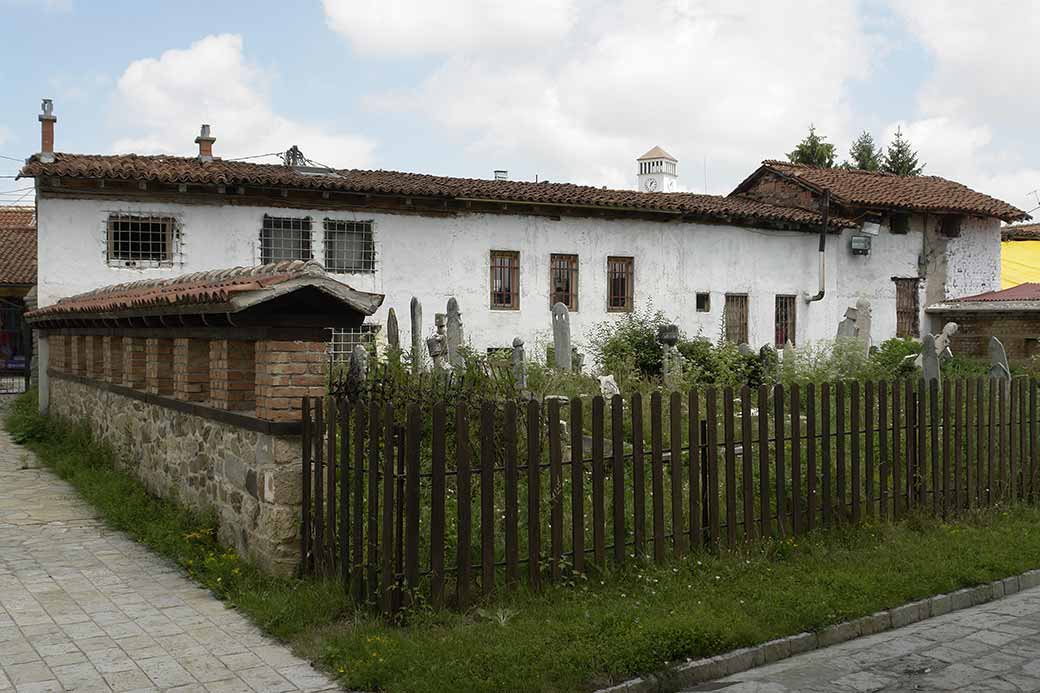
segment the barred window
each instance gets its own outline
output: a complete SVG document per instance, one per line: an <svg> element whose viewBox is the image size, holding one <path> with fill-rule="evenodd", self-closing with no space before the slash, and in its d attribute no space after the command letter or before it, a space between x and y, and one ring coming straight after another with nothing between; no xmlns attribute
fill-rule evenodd
<svg viewBox="0 0 1040 693"><path fill-rule="evenodd" d="M748 294L735 294L727 293L725 297L724 316L726 341L737 344L745 344L749 342L748 329Z"/></svg>
<svg viewBox="0 0 1040 693"><path fill-rule="evenodd" d="M776 295L775 300L775 343L776 347L783 347L789 340L794 346L796 334L796 297L791 295Z"/></svg>
<svg viewBox="0 0 1040 693"><path fill-rule="evenodd" d="M344 221L325 218L324 223L325 265L327 271L341 273L375 273L375 252L372 227L372 221Z"/></svg>
<svg viewBox="0 0 1040 693"><path fill-rule="evenodd" d="M107 259L110 264L121 266L156 266L172 263L175 228L175 218L169 217L118 213L109 215L107 223Z"/></svg>
<svg viewBox="0 0 1040 693"><path fill-rule="evenodd" d="M608 312L629 312L633 310L634 287L634 261L632 257L607 257Z"/></svg>
<svg viewBox="0 0 1040 693"><path fill-rule="evenodd" d="M261 263L265 264L287 260L312 260L311 237L311 218L295 218L275 217L264 215L260 238L261 246Z"/></svg>
<svg viewBox="0 0 1040 693"><path fill-rule="evenodd" d="M499 310L519 310L519 251L490 251L491 308Z"/></svg>
<svg viewBox="0 0 1040 693"><path fill-rule="evenodd" d="M550 308L557 303L563 303L571 311L576 311L578 307L578 255L552 254L550 258Z"/></svg>

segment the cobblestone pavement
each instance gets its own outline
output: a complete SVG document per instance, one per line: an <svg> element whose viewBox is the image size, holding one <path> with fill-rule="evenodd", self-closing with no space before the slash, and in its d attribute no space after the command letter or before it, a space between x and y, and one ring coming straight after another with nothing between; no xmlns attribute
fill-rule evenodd
<svg viewBox="0 0 1040 693"><path fill-rule="evenodd" d="M1040 587L985 604L922 621L912 625L811 652L723 679L691 690L716 690L728 693L783 693L789 691L849 692L902 691L1040 691Z"/></svg>
<svg viewBox="0 0 1040 693"><path fill-rule="evenodd" d="M187 579L177 567L118 532L108 529L69 485L35 463L32 457L0 430L0 691L124 691L135 690L206 691L298 691L335 690L333 683L287 649L262 635L254 625ZM0 417L5 404L0 396Z"/></svg>

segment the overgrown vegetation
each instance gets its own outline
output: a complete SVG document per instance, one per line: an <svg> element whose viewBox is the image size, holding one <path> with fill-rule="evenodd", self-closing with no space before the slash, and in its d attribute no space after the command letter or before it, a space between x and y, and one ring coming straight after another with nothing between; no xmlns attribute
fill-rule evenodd
<svg viewBox="0 0 1040 693"><path fill-rule="evenodd" d="M215 520L149 495L141 484L115 466L112 452L92 441L86 430L41 418L31 395L17 400L7 420L8 431L35 451L41 461L71 483L110 524L176 562L220 598L241 609L269 633L287 640L302 654L318 659L352 689L406 691L586 690L691 657L702 656L838 622L929 595L1005 577L1040 565L1040 509L1015 504L969 515L952 524L916 515L904 523L841 527L804 536L751 543L729 552L697 552L666 566L631 563L607 573L589 572L535 593L524 590L504 594L463 613L433 611L421 605L405 613L401 625L389 625L367 611L355 610L336 583L266 577L236 554L218 547Z"/></svg>

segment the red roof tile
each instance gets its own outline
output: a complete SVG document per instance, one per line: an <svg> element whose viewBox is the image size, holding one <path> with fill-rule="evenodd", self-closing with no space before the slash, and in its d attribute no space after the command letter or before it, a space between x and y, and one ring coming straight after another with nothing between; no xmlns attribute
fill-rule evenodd
<svg viewBox="0 0 1040 693"><path fill-rule="evenodd" d="M37 265L37 241L35 225L35 208L22 206L0 206L0 285L32 285L36 283Z"/></svg>
<svg viewBox="0 0 1040 693"><path fill-rule="evenodd" d="M902 209L926 212L956 212L975 215L996 217L1005 221L1028 220L1028 214L1010 204L971 189L959 183L936 176L900 176L886 173L840 168L820 168L766 159L759 170L739 185L733 194L740 194L763 170L772 171L794 179L814 189L828 189L838 201L857 206Z"/></svg>
<svg viewBox="0 0 1040 693"><path fill-rule="evenodd" d="M53 163L46 164L33 157L20 172L23 177L50 176L97 179L154 181L169 184L251 185L422 197L581 206L610 209L670 212L745 223L764 221L812 225L821 223L820 215L810 211L783 207L741 198L683 193L647 193L562 183L511 181L460 178L379 170L337 170L327 174L304 173L287 166L215 159L208 162L186 157L123 155L85 155L57 153ZM851 221L832 217L831 224L837 228L853 226Z"/></svg>
<svg viewBox="0 0 1040 693"><path fill-rule="evenodd" d="M1025 283L1002 290L987 292L971 296L955 299L956 302L989 302L1012 301L1040 301L1040 283Z"/></svg>
<svg viewBox="0 0 1040 693"><path fill-rule="evenodd" d="M1022 224L1010 226L1002 228L1002 241L1015 241L1040 240L1040 224Z"/></svg>
<svg viewBox="0 0 1040 693"><path fill-rule="evenodd" d="M13 228L22 229L35 228L35 208L31 206L0 206L0 229L8 229Z"/></svg>

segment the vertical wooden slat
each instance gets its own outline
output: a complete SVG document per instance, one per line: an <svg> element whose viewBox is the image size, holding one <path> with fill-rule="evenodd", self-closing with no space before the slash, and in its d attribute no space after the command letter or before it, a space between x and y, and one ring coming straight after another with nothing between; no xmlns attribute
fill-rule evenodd
<svg viewBox="0 0 1040 693"><path fill-rule="evenodd" d="M301 506L301 567L304 574L310 573L311 568L311 484L311 469L312 463L311 456L314 428L311 419L311 398L304 396L302 404L302 470L301 489L302 493Z"/></svg>
<svg viewBox="0 0 1040 693"><path fill-rule="evenodd" d="M943 382L942 409L942 426L943 430L942 443L943 452L942 457L942 506L944 519L950 517L953 511L953 479L951 475L951 447L953 422L951 415L951 399L952 395L949 379Z"/></svg>
<svg viewBox="0 0 1040 693"><path fill-rule="evenodd" d="M768 414L769 410L768 395L768 385L763 384L759 386L757 402L758 407L758 445L759 467L759 517L761 538L767 537L772 534L771 515L769 457L769 441Z"/></svg>
<svg viewBox="0 0 1040 693"><path fill-rule="evenodd" d="M685 551L684 540L685 535L684 528L683 505L682 492L683 488L682 477L682 403L680 393L672 392L670 396L669 418L670 474L671 520L673 547L676 557L681 557Z"/></svg>
<svg viewBox="0 0 1040 693"><path fill-rule="evenodd" d="M905 506L902 492L905 460L901 459L901 452L906 449L900 445L904 419L900 384L897 380L892 383L892 431L891 468L892 476L891 495L893 507L893 519L898 521Z"/></svg>
<svg viewBox="0 0 1040 693"><path fill-rule="evenodd" d="M571 541L573 552L573 568L578 573L585 573L585 520L584 497L584 437L583 404L579 396L570 400L570 428L571 438L570 442L571 502Z"/></svg>
<svg viewBox="0 0 1040 693"><path fill-rule="evenodd" d="M690 531L689 540L691 546L701 546L703 542L701 472L702 446L704 441L701 437L700 400L698 392L691 389L688 395L688 412L689 464L689 499Z"/></svg>
<svg viewBox="0 0 1040 693"><path fill-rule="evenodd" d="M655 561L661 562L665 559L664 544L664 500L663 477L663 443L662 398L659 391L655 391L651 397L651 466L653 537L653 553Z"/></svg>
<svg viewBox="0 0 1040 693"><path fill-rule="evenodd" d="M503 418L503 432L505 491L505 542L506 564L506 583L511 587L516 585L518 581L519 552L518 531L518 479L517 456L517 411L516 402L510 399L504 403Z"/></svg>
<svg viewBox="0 0 1040 693"><path fill-rule="evenodd" d="M339 510L340 524L338 536L339 540L339 565L341 582L345 592L350 593L350 577L351 573L350 556L351 525L350 518L350 505L349 501L351 492L349 467L350 463L350 406L348 400L343 400L338 413L340 436L339 475Z"/></svg>
<svg viewBox="0 0 1040 693"><path fill-rule="evenodd" d="M378 576L379 572L379 526L380 488L379 484L380 468L380 442L382 438L381 413L378 404L373 400L370 404L368 420L369 426L368 468L369 475L368 484L368 510L367 525L368 535L367 574L368 599L376 603L379 596Z"/></svg>
<svg viewBox="0 0 1040 693"><path fill-rule="evenodd" d="M1008 461L1008 473L1007 494L1008 498L1013 499L1017 497L1019 485L1017 477L1019 472L1018 459L1018 419L1017 412L1018 390L1018 378L1011 380L1008 390L1008 402L1006 424L1009 436Z"/></svg>
<svg viewBox="0 0 1040 693"><path fill-rule="evenodd" d="M806 471L807 482L806 487L806 530L811 531L816 527L817 501L817 451L816 394L815 384L810 382L806 387L807 416L806 427L806 446L807 450Z"/></svg>
<svg viewBox="0 0 1040 693"><path fill-rule="evenodd" d="M391 613L394 601L394 557L391 549L394 545L394 488L395 484L394 465L395 458L394 451L395 432L394 428L394 404L387 403L384 410L384 437L382 512L382 523L381 541L383 548L381 555L381 603L384 614Z"/></svg>
<svg viewBox="0 0 1040 693"><path fill-rule="evenodd" d="M548 424L550 463L549 495L550 503L550 573L553 580L559 580L562 571L563 531L562 447L560 419L560 401L554 398L549 400L548 414L549 418Z"/></svg>
<svg viewBox="0 0 1040 693"><path fill-rule="evenodd" d="M406 509L405 505L406 457L406 427L399 425L395 422L394 427L395 454L396 458L395 491L395 508L393 514L395 526L394 536L395 544L395 550L393 600L393 610L397 611L403 606L402 602L403 586L401 582L404 576L405 560L405 521ZM404 411L406 418L408 410Z"/></svg>
<svg viewBox="0 0 1040 693"><path fill-rule="evenodd" d="M916 505L916 499L913 491L916 477L917 418L918 404L912 379L906 379L904 393L906 427L904 444L905 450L905 487L904 509L908 511ZM902 487L899 492L903 493Z"/></svg>
<svg viewBox="0 0 1040 693"><path fill-rule="evenodd" d="M337 465L337 426L338 418L335 399L330 396L325 398L325 405L327 409L326 419L326 427L328 431L327 442L326 471L326 542L325 553L328 563L327 573L333 574L337 557L336 545L337 541L337 501L336 497L337 489L336 479Z"/></svg>
<svg viewBox="0 0 1040 693"><path fill-rule="evenodd" d="M443 402L436 402L433 406L431 418L431 506L430 520L431 536L430 542L431 596L433 606L440 607L444 602L445 500L446 494L446 448L447 416L446 407Z"/></svg>
<svg viewBox="0 0 1040 693"><path fill-rule="evenodd" d="M783 384L775 384L774 389L774 435L775 441L774 450L775 470L776 530L781 537L786 535L785 517L786 513L786 483L785 440L786 434L784 406L785 401L784 388Z"/></svg>
<svg viewBox="0 0 1040 693"><path fill-rule="evenodd" d="M471 581L472 501L472 485L469 440L469 421L467 405L461 403L456 405L455 418L455 448L457 504L457 552L456 556L457 600L459 607L463 608L468 604Z"/></svg>
<svg viewBox="0 0 1040 693"><path fill-rule="evenodd" d="M352 574L352 591L355 602L360 603L365 599L364 519L365 493L365 471L364 466L365 456L365 435L367 420L365 407L357 402L353 407L354 425L353 446L353 458L354 474L352 478L354 503L352 513L353 551Z"/></svg>
<svg viewBox="0 0 1040 693"><path fill-rule="evenodd" d="M976 414L975 383L974 379L966 379L964 383L965 395L965 421L964 432L965 436L964 469L965 478L964 483L964 507L968 509L974 508L976 504L977 464L976 425Z"/></svg>
<svg viewBox="0 0 1040 693"><path fill-rule="evenodd" d="M801 404L799 387L797 383L793 383L790 388L791 454L790 468L791 472L791 496L788 503L790 510L792 532L799 535L803 530L803 524L801 515L802 473L801 450L802 445L801 420Z"/></svg>
<svg viewBox="0 0 1040 693"><path fill-rule="evenodd" d="M1026 400L1028 385L1028 379L1022 377L1019 381L1017 402L1019 407L1017 416L1018 434L1018 498L1027 498L1028 467L1027 438L1028 434Z"/></svg>
<svg viewBox="0 0 1040 693"><path fill-rule="evenodd" d="M724 449L725 460L726 530L728 546L732 547L736 545L737 520L735 451L734 428L735 430L733 389L727 386L723 390Z"/></svg>
<svg viewBox="0 0 1040 693"><path fill-rule="evenodd" d="M592 402L592 506L593 516L593 555L595 563L602 568L605 564L605 493L604 470L604 401L601 395L595 395Z"/></svg>
<svg viewBox="0 0 1040 693"><path fill-rule="evenodd" d="M976 400L976 435L975 496L977 506L989 504L986 498L986 489L989 483L988 458L988 439L985 426L986 418L986 404L984 380L978 376L975 380Z"/></svg>
<svg viewBox="0 0 1040 693"><path fill-rule="evenodd" d="M860 468L861 458L860 382L852 381L850 389L850 435L851 439L850 480L851 510L853 522L858 523L861 518L860 492L861 478Z"/></svg>
<svg viewBox="0 0 1040 693"><path fill-rule="evenodd" d="M824 382L821 386L820 414L821 432L821 453L822 518L824 526L830 526L833 521L832 483L831 476L832 462L831 449L832 445L831 434L831 407L830 382Z"/></svg>
<svg viewBox="0 0 1040 693"><path fill-rule="evenodd" d="M706 404L706 432L705 439L707 454L704 462L707 467L707 477L702 472L702 480L707 479L705 494L707 499L708 519L708 534L710 543L717 543L721 540L720 530L718 445L717 436L718 429L717 400L717 390L712 387L705 390Z"/></svg>
<svg viewBox="0 0 1040 693"><path fill-rule="evenodd" d="M528 554L528 578L531 588L536 590L540 587L541 535L541 523L540 510L541 496L540 492L541 484L541 408L539 403L532 399L527 403L527 512Z"/></svg>
<svg viewBox="0 0 1040 693"><path fill-rule="evenodd" d="M958 379L954 385L954 405L953 439L954 443L952 473L953 479L954 512L959 514L966 504L966 497L965 490L967 486L962 470L967 468L964 462L964 438L965 434L964 419L964 379Z"/></svg>
<svg viewBox="0 0 1040 693"><path fill-rule="evenodd" d="M753 447L751 407L751 390L746 384L741 387L740 393L741 403L741 437L742 451L741 455L742 467L741 479L742 485L743 515L743 524L745 540L750 541L754 536L754 492Z"/></svg>
<svg viewBox="0 0 1040 693"><path fill-rule="evenodd" d="M939 435L940 422L938 401L939 397L939 384L937 378L928 382L929 400L929 458L931 482L931 509L933 516L939 517L941 512L941 504L940 500L941 486L940 474L941 470Z"/></svg>
<svg viewBox="0 0 1040 693"><path fill-rule="evenodd" d="M923 379L919 379L917 385L918 389L917 410L915 423L917 434L917 441L915 465L915 484L916 494L915 501L919 509L926 509L928 505L927 464L928 432L928 418L929 386Z"/></svg>
<svg viewBox="0 0 1040 693"><path fill-rule="evenodd" d="M867 381L864 386L864 450L865 454L864 461L864 500L867 518L873 518L875 514L875 490L874 486L875 474L874 454L875 446L875 385L873 381Z"/></svg>
<svg viewBox="0 0 1040 693"><path fill-rule="evenodd" d="M997 496L996 483L997 479L995 467L998 463L996 446L998 435L996 428L997 412L997 382L992 377L989 381L987 430L987 447L986 473L987 477L986 486L986 505L992 505Z"/></svg>
<svg viewBox="0 0 1040 693"><path fill-rule="evenodd" d="M1005 499L1008 495L1008 451L1007 446L1008 400L1008 391L1007 382L1003 377L998 380L999 388L998 400L999 414L998 426L999 436L998 443L999 447L998 464L999 473L997 485L999 499Z"/></svg>
<svg viewBox="0 0 1040 693"><path fill-rule="evenodd" d="M835 472L834 476L835 486L835 499L838 510L838 520L847 520L849 511L846 483L846 408L845 385L844 381L838 381L835 385L834 401L835 415Z"/></svg>
<svg viewBox="0 0 1040 693"><path fill-rule="evenodd" d="M646 533L645 514L645 471L642 396L638 393L634 393L631 400L632 454L633 504L633 522L634 552L637 558L645 556Z"/></svg>
<svg viewBox="0 0 1040 693"><path fill-rule="evenodd" d="M1037 427L1037 381L1030 377L1029 384L1029 455L1030 499L1035 502L1040 494L1040 480L1038 480L1038 458L1040 454Z"/></svg>
<svg viewBox="0 0 1040 693"><path fill-rule="evenodd" d="M480 516L481 538L481 587L483 596L490 595L495 589L495 561L494 557L495 539L495 517L494 498L495 492L494 471L496 464L495 418L495 403L485 400L481 405L480 458Z"/></svg>
<svg viewBox="0 0 1040 693"><path fill-rule="evenodd" d="M409 592L413 592L418 588L419 564L419 544L420 512L419 491L421 423L419 417L420 413L418 404L413 403L408 406L406 430L406 480L405 490L406 500L405 551L405 578Z"/></svg>
<svg viewBox="0 0 1040 693"><path fill-rule="evenodd" d="M878 515L883 520L889 518L889 499L888 492L890 477L889 437L888 433L889 419L888 401L890 387L887 381L881 380L878 384L878 467L879 492Z"/></svg>
<svg viewBox="0 0 1040 693"><path fill-rule="evenodd" d="M325 448L326 432L325 428L323 398L314 398L314 428L315 436L313 452L314 456L314 465L313 480L314 484L313 497L313 515L314 527L312 547L312 558L316 571L320 574L326 574L326 557L324 532L325 522L324 504L325 498L325 473L323 463Z"/></svg>
<svg viewBox="0 0 1040 693"><path fill-rule="evenodd" d="M625 476L624 453L625 442L624 429L624 406L622 396L615 394L611 400L611 440L612 462L612 505L613 555L615 563L620 564L624 562L626 546L625 531Z"/></svg>

